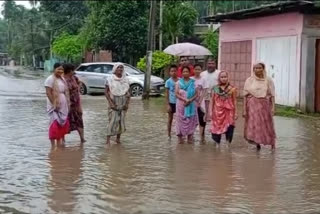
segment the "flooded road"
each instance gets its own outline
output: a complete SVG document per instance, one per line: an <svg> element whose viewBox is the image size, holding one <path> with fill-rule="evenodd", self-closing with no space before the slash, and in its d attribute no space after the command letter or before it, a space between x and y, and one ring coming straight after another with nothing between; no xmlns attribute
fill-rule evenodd
<svg viewBox="0 0 320 214"><path fill-rule="evenodd" d="M242 135L243 119L238 120L234 143L229 149L224 143L220 148L215 148L208 134L206 145L199 145L198 139L194 145L177 145L175 138L168 142L166 135L166 112L158 100L143 102L139 99L133 99L127 117L127 131L123 136L122 144L105 147L107 116L107 104L103 96L83 96L83 102L86 142L84 146L80 148L78 137L75 133L67 137L67 148L51 150L51 146L47 137L48 122L43 84L45 76L26 72L12 72L0 70L0 213L84 213L110 213L123 214L132 213L143 214L162 213L179 214L186 213L201 214L224 213L320 213L320 121L305 119L295 119L276 117L275 122L278 139L276 152L272 153L269 148L264 148L258 153L244 142Z"/></svg>

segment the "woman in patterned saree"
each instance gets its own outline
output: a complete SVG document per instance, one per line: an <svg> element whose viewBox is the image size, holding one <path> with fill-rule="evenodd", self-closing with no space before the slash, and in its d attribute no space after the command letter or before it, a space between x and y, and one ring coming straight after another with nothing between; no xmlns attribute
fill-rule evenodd
<svg viewBox="0 0 320 214"><path fill-rule="evenodd" d="M198 124L198 117L196 105L195 101L197 97L198 93L195 84L195 80L190 78L190 68L186 66L182 68L182 72L183 78L176 82L175 91L177 99L176 106L176 133L179 139L179 143L182 144L183 142L183 137L187 135L188 143L193 143L193 136L196 128Z"/></svg>
<svg viewBox="0 0 320 214"><path fill-rule="evenodd" d="M79 134L81 143L85 143L84 134L84 127L82 115L83 113L81 103L79 88L80 88L80 84L78 79L75 75L75 71L74 73L75 67L71 64L65 64L63 65L64 69L64 77L66 81L69 90L70 102L69 119L70 123L70 127L69 132L77 130Z"/></svg>
<svg viewBox="0 0 320 214"><path fill-rule="evenodd" d="M261 145L271 145L271 148L274 149L276 136L275 132L274 127L273 117L275 109L275 89L274 84L271 78L267 77L264 63L258 63L254 65L253 71L253 75L246 80L244 88L244 102L243 115L245 119L245 123L244 136L247 141L251 144L256 145L258 151L261 149Z"/></svg>

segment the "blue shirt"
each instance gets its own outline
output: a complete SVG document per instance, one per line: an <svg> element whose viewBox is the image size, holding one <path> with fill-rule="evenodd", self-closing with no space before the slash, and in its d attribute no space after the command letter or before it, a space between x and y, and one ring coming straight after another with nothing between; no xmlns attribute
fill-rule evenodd
<svg viewBox="0 0 320 214"><path fill-rule="evenodd" d="M176 82L171 78L169 78L165 83L165 88L169 90L169 103L176 104L175 88L175 86Z"/></svg>

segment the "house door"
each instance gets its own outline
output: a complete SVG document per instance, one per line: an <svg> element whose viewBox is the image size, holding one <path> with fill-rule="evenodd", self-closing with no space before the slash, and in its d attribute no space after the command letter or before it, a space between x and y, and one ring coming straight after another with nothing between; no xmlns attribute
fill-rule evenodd
<svg viewBox="0 0 320 214"><path fill-rule="evenodd" d="M221 42L221 57L219 70L225 70L229 72L229 77L230 81L238 90L238 95L241 96L243 95L243 90L244 84L246 80L251 75L252 43L251 39L250 41L226 42Z"/></svg>
<svg viewBox="0 0 320 214"><path fill-rule="evenodd" d="M316 42L316 62L315 79L315 110L316 112L320 112L320 39L317 39Z"/></svg>
<svg viewBox="0 0 320 214"><path fill-rule="evenodd" d="M297 74L297 36L290 36L288 37L262 38L257 40L257 46L256 57L257 61L261 61L265 63L268 76L274 80L276 95L276 103L279 104L289 106L295 106L297 93L299 90L299 84Z"/></svg>

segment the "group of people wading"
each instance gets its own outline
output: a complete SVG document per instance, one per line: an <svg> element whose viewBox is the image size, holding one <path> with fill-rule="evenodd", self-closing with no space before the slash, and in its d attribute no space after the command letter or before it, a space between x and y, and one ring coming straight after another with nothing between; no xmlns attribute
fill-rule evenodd
<svg viewBox="0 0 320 214"><path fill-rule="evenodd" d="M199 125L200 142L205 144L205 132L207 122L212 123L210 128L212 139L219 146L223 135L226 136L227 142L232 143L236 121L238 117L237 102L237 89L229 81L229 75L227 71L220 71L216 69L216 61L210 57L207 62L207 70L203 72L200 64L191 65L187 57L181 57L179 66L171 65L169 71L170 78L165 82L166 94L166 100L168 115L168 137L171 138L171 128L174 117L176 121L175 131L181 145L187 137L187 143L193 143L195 130ZM75 67L70 64L63 64L56 63L54 67L54 73L48 77L45 83L47 98L47 111L50 118L49 135L52 146L64 146L65 135L76 129L79 134L81 143L85 142L83 127L82 110L79 89L81 84L75 75ZM276 137L274 128L273 119L275 104L275 91L273 81L266 74L264 63L258 63L253 66L252 76L247 79L244 86L244 99L243 116L245 120L244 137L250 143L255 145L259 151L262 145L270 145L274 150ZM125 117L130 101L130 88L129 81L124 72L124 67L122 63L115 63L112 72L112 76L105 82L105 94L108 104L107 144L110 144L111 136L116 136L116 142L120 143L121 134L126 131Z"/></svg>
<svg viewBox="0 0 320 214"><path fill-rule="evenodd" d="M205 143L205 132L207 123L211 122L210 130L213 141L219 146L223 135L225 135L228 143L232 143L235 126L235 122L238 118L237 101L237 89L229 82L229 73L226 71L220 71L216 69L216 61L210 57L207 62L207 70L203 72L200 64L191 65L186 57L181 57L180 62L180 66L172 65L169 70L170 76L165 85L166 89L166 100L168 115L168 137L171 138L171 129L174 116L176 114L176 135L178 136L180 145L184 142L186 136L188 143L193 143L193 139L196 128L199 124L200 140L201 143ZM262 145L270 145L274 150L276 137L274 127L273 118L275 106L275 91L273 82L271 78L267 77L264 63L256 63L253 67L252 76L247 79L244 86L244 97L243 116L245 119L244 138L250 143L255 145L259 151Z"/></svg>

